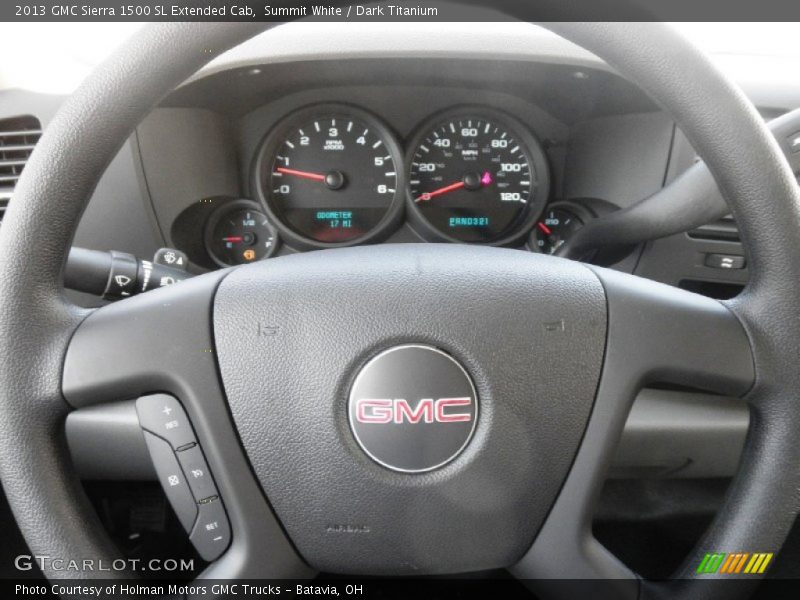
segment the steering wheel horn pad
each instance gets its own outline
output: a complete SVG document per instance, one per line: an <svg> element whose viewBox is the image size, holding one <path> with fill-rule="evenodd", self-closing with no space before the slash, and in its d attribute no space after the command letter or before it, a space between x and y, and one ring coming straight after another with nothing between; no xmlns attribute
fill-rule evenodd
<svg viewBox="0 0 800 600"><path fill-rule="evenodd" d="M276 513L301 555L315 568L327 572L385 574L448 573L504 567L514 563L529 548L567 474L586 425L600 373L606 336L606 303L600 280L587 268L571 261L552 261L533 254L476 247L404 244L294 255L236 270L222 280L214 301L214 331L220 369L233 418L254 471ZM379 353L408 343L438 348L460 361L472 375L481 404L473 438L458 456L440 468L421 473L397 473L375 463L355 440L348 417L348 396L361 367ZM422 400L461 397L468 393L456 380L441 382L433 370L424 381L419 370L390 374L395 385L380 400L406 400L413 411ZM412 429L459 427L460 423L439 424L421 419ZM426 439L422 430L415 438L403 438L409 452ZM391 422L386 426L396 429L410 425Z"/></svg>

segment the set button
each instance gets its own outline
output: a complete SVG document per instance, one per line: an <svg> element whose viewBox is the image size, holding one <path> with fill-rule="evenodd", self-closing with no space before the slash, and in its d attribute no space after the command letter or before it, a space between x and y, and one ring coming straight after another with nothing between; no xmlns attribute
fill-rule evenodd
<svg viewBox="0 0 800 600"><path fill-rule="evenodd" d="M199 504L199 514L190 536L190 540L201 557L206 560L212 560L220 555L228 545L231 537L230 526L223 506L219 499Z"/></svg>

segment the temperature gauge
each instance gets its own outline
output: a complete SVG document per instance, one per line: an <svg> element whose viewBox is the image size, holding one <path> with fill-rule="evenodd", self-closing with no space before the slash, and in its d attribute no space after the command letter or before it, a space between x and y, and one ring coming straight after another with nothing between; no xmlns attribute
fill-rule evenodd
<svg viewBox="0 0 800 600"><path fill-rule="evenodd" d="M584 225L584 217L580 216L577 211L570 207L556 205L548 208L536 223L530 235L529 245L532 250L546 254L553 254L579 229Z"/></svg>
<svg viewBox="0 0 800 600"><path fill-rule="evenodd" d="M278 248L278 236L275 229L257 204L248 200L237 200L220 206L210 217L206 229L206 247L211 258L220 266L228 266L249 263L272 256Z"/></svg>

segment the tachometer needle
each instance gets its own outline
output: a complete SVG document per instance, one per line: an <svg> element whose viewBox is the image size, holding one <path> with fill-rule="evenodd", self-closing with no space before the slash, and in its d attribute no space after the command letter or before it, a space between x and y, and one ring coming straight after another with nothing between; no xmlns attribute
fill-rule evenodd
<svg viewBox="0 0 800 600"><path fill-rule="evenodd" d="M537 226L541 231L547 235L552 235L552 230L546 225L542 222L537 222Z"/></svg>
<svg viewBox="0 0 800 600"><path fill-rule="evenodd" d="M455 183L439 188L431 192L426 192L421 194L416 200L416 202L427 201L434 197L448 193L465 187L464 181L460 181Z"/></svg>
<svg viewBox="0 0 800 600"><path fill-rule="evenodd" d="M314 173L282 167L277 167L276 172L283 174L295 176L312 180L319 181L325 181L326 175L322 174Z"/></svg>

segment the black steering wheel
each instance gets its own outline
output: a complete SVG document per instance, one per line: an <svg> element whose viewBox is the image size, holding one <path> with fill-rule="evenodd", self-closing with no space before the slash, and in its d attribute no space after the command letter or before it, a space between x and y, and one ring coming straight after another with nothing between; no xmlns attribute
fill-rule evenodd
<svg viewBox="0 0 800 600"><path fill-rule="evenodd" d="M22 533L34 554L111 560L118 556L89 504L71 466L64 435L64 416L76 407L161 393L175 397L186 411L212 471L230 523L231 545L201 576L207 578L304 577L318 570L355 574L448 573L502 567L525 579L590 578L608 580L612 596L727 597L746 589L709 586L695 570L705 552L778 552L797 514L800 483L800 413L797 409L800 344L800 191L782 153L753 106L700 52L663 24L549 24L545 25L600 56L657 100L674 117L711 170L731 206L747 248L753 279L738 299L724 303L631 276L562 259L504 249L450 245L392 245L312 252L216 272L92 311L77 308L64 298L61 273L81 214L102 172L136 125L162 97L216 55L261 31L264 25L186 23L151 25L101 66L64 105L39 142L19 183L0 235L0 477ZM636 391L652 382L681 384L748 399L752 422L738 473L715 520L673 582L643 582L592 537L589 514ZM376 391L368 370L380 357L400 357L395 348L417 348L402 360L383 361L379 379L391 381L397 391L380 390L391 403L430 391L440 428L470 417L468 442L438 468L411 473L376 464L352 427L354 388ZM446 390L439 384L438 358L459 368ZM392 438L393 451L412 452L416 433ZM438 399L469 401L469 413L438 404ZM35 254L16 240L36 239ZM75 573L44 571L51 578Z"/></svg>

